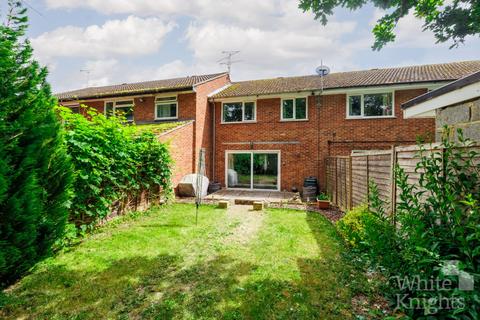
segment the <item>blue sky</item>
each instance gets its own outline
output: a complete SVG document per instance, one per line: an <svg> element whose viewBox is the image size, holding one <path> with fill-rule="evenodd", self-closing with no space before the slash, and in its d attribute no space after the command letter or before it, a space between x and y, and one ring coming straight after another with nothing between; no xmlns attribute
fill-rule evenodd
<svg viewBox="0 0 480 320"><path fill-rule="evenodd" d="M241 50L236 57L240 61L232 67L232 81L294 75L312 74L321 60L331 68L332 72L372 68L480 59L480 41L479 37L467 39L466 44L457 49L449 49L449 44L436 44L432 34L420 31L422 23L411 15L401 21L397 29L397 41L379 52L370 50L374 39L370 32L375 22L382 14L379 10L368 6L358 11L337 10L325 28L309 14L301 12L297 7L297 0L187 0L27 0L39 13L30 10L30 27L28 35L35 50L35 57L50 70L49 79L55 92L90 86L94 86L165 78L223 71L224 67L217 62L222 56L222 50ZM89 80L86 73L79 70L90 70Z"/></svg>

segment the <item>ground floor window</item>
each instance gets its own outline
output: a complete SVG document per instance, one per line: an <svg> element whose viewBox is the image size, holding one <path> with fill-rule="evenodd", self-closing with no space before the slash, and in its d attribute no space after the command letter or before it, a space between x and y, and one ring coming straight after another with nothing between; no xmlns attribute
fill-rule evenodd
<svg viewBox="0 0 480 320"><path fill-rule="evenodd" d="M280 152L276 151L230 151L227 152L226 179L227 188L238 189L278 190L280 189L279 179L280 177L280 170L279 165L280 161Z"/></svg>
<svg viewBox="0 0 480 320"><path fill-rule="evenodd" d="M176 95L171 97L157 97L155 106L156 110L155 118L158 120L177 119L178 115L178 113L177 109L178 109L177 99Z"/></svg>
<svg viewBox="0 0 480 320"><path fill-rule="evenodd" d="M108 117L114 115L122 115L129 122L133 122L134 118L133 110L134 104L133 100L125 100L123 101L109 101L105 103L105 115Z"/></svg>

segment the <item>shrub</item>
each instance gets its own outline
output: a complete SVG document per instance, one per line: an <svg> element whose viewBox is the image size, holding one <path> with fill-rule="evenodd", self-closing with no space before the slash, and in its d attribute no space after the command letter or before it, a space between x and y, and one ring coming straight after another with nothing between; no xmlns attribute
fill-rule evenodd
<svg viewBox="0 0 480 320"><path fill-rule="evenodd" d="M339 232L349 245L354 248L362 250L366 250L366 229L367 221L373 218L372 213L368 209L368 205L363 205L354 208L346 213L337 223L337 227Z"/></svg>
<svg viewBox="0 0 480 320"><path fill-rule="evenodd" d="M28 42L22 41L27 27L26 12L18 1L9 1L9 14L7 23L0 25L0 212L0 286L8 284L15 280L41 259L48 255L54 242L61 237L66 222L72 178L72 168L65 151L65 147L60 124L53 108L56 103L46 82L47 71L32 60L32 49Z"/></svg>
<svg viewBox="0 0 480 320"><path fill-rule="evenodd" d="M367 255L370 261L376 265L387 267L394 269L398 266L397 251L397 240L394 227L389 219L385 214L384 204L380 199L377 186L373 182L369 182L369 198L370 208L367 204L351 209L337 224L338 230L342 236L352 248Z"/></svg>
<svg viewBox="0 0 480 320"><path fill-rule="evenodd" d="M439 152L428 152L422 145L419 152L420 160L415 170L420 174L419 185L408 184L408 176L400 167L396 169L397 182L401 199L397 211L399 224L398 233L402 240L399 257L402 261L402 267L397 273L402 277L418 276L420 280L439 279L452 281L454 289L442 291L436 290L430 291L398 288L404 293L413 298L438 299L439 294L446 299L461 298L465 306L451 309L445 308L436 310L436 318L449 318L478 319L480 315L480 291L478 287L478 275L480 270L480 165L478 161L480 154L468 148L473 142L463 139L462 131L458 132L459 142L452 142L445 136ZM459 274L473 275L477 285L473 291L458 290ZM452 260L457 262L456 276L447 275L444 268L445 263ZM424 316L424 310L407 310L412 317Z"/></svg>
<svg viewBox="0 0 480 320"><path fill-rule="evenodd" d="M480 319L480 291L478 287L480 264L480 174L479 153L470 148L472 142L464 139L458 131L459 142L451 142L446 136L438 150L431 152L421 145L418 154L420 159L415 170L419 175L418 185L410 184L406 172L397 166L395 170L397 186L400 191L400 200L397 207L397 219L398 223L395 227L390 218L385 215L385 207L378 195L378 190L374 184L370 183L369 212L365 206L357 208L348 213L338 224L339 231L351 245L367 255L370 260L390 276L390 287L397 308L401 310L409 317L416 319ZM472 290L462 290L459 285L461 277L464 280L474 280L475 286Z"/></svg>
<svg viewBox="0 0 480 320"><path fill-rule="evenodd" d="M113 211L120 213L130 206L130 201L135 200L143 193L152 198L158 198L161 191L166 193L170 191L171 160L167 147L158 141L157 137L152 133L144 130L137 134L134 126L127 125L121 116L111 117L106 117L92 109L86 109L87 117L78 114L74 114L67 108L59 107L59 111L64 121L68 151L72 158L74 164L76 177L74 198L72 203L70 220L78 226L93 226L100 220L104 219Z"/></svg>

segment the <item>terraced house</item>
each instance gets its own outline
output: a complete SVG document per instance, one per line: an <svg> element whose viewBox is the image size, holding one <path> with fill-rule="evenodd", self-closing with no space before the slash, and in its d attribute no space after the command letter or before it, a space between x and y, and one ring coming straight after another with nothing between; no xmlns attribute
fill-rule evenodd
<svg viewBox="0 0 480 320"><path fill-rule="evenodd" d="M235 82L230 82L229 75L225 73L95 88L89 88L58 94L61 103L77 110L78 104L85 104L103 112L111 110L125 110L128 118L137 124L175 122L180 125L159 138L171 140L173 156L176 160L176 182L182 175L195 171L196 156L201 148L206 149L207 175L211 181L217 181L228 189L282 190L301 189L304 179L309 176L318 177L322 188L325 177L325 159L329 156L346 155L356 150L387 149L394 145L413 144L419 136L432 137L435 130L435 120L431 118L405 119L400 106L405 102L420 95L480 70L480 61L468 61L451 63L333 73L321 78L316 75Z"/></svg>

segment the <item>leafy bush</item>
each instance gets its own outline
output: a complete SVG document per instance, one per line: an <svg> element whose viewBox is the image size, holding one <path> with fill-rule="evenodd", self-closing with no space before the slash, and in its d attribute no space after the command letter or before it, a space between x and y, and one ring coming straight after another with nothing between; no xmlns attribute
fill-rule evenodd
<svg viewBox="0 0 480 320"><path fill-rule="evenodd" d="M367 221L373 218L373 214L369 211L367 205L363 205L354 208L346 213L337 223L337 227L339 232L349 245L357 249L366 249L366 229Z"/></svg>
<svg viewBox="0 0 480 320"><path fill-rule="evenodd" d="M409 184L407 175L403 169L396 167L397 185L401 191L397 215L399 224L398 233L402 240L400 248L402 267L397 273L403 277L418 276L420 280L438 279L451 281L454 289L442 291L441 296L450 300L461 298L464 307L437 309L436 318L480 319L480 291L478 287L480 264L480 165L478 161L480 154L468 148L473 142L463 139L462 131L458 132L459 142L452 142L445 136L439 152L430 152L421 147L419 153L421 161L417 165L416 170L420 175L418 186ZM430 291L410 289L401 291L412 298L438 299L439 290ZM470 291L458 290L459 274L472 275L477 282L475 290ZM445 263L454 260L457 264L457 276L445 275ZM408 310L412 317L424 316L421 310Z"/></svg>
<svg viewBox="0 0 480 320"><path fill-rule="evenodd" d="M124 117L107 117L91 109L87 110L88 119L82 115L74 114L67 108L60 107L59 111L64 121L68 151L72 157L76 173L75 192L71 209L71 221L78 226L87 225L92 226L101 219L105 219L113 210L120 214L144 193L151 198L158 198L161 192L168 193L170 189L171 165L171 160L167 147L158 141L157 137L152 133L145 130L137 133L133 126L126 125Z"/></svg>
<svg viewBox="0 0 480 320"><path fill-rule="evenodd" d="M0 22L0 249L0 287L12 282L24 273L38 261L48 255L54 242L62 235L67 218L72 179L72 168L67 156L60 123L52 107L56 104L46 81L47 70L39 67L38 63L32 60L32 49L28 42L23 40L27 26L25 11L17 1L10 1L8 22L4 24Z"/></svg>
<svg viewBox="0 0 480 320"><path fill-rule="evenodd" d="M385 214L385 207L378 195L378 190L374 184L370 184L369 211L365 206L357 208L348 213L338 224L339 231L351 245L366 255L390 277L390 289L397 308L401 310L409 317L416 319L480 319L480 291L478 287L480 267L480 154L469 147L473 143L463 139L461 131L458 131L459 142L452 142L446 137L437 151L431 152L421 145L418 154L420 160L415 168L419 176L418 185L411 184L405 171L397 166L396 171L397 186L400 191L400 200L397 207L397 223L396 227ZM463 290L459 285L460 279L476 281L473 290Z"/></svg>
<svg viewBox="0 0 480 320"><path fill-rule="evenodd" d="M369 187L369 198L370 208L366 204L352 209L341 219L337 223L337 227L340 233L351 247L367 255L371 261L377 265L384 266L384 265L393 266L398 261L396 252L397 246L397 240L394 227L385 213L384 204L380 199L377 186L370 180Z"/></svg>

